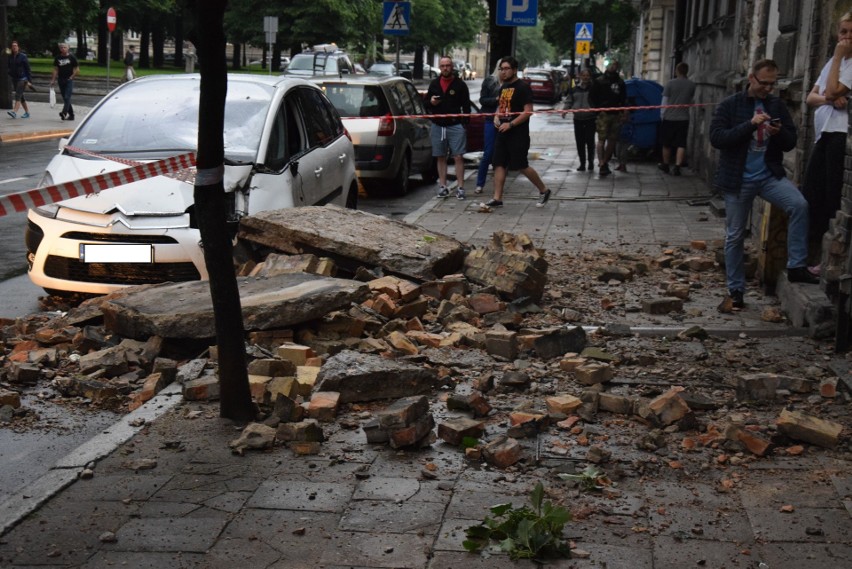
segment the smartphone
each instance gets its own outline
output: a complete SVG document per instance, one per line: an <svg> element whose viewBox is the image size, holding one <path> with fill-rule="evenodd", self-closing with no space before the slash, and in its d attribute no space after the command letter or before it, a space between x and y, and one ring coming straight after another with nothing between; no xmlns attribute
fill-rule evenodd
<svg viewBox="0 0 852 569"><path fill-rule="evenodd" d="M776 126L780 126L781 124L781 119L779 118L773 118L769 121L771 125Z"/></svg>

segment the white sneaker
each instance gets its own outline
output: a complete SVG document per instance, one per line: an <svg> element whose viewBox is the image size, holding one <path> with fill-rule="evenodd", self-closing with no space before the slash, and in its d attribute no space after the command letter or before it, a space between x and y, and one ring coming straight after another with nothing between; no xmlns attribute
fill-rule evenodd
<svg viewBox="0 0 852 569"><path fill-rule="evenodd" d="M466 199L465 192L464 188L458 188L456 194L457 199L460 200L464 200Z"/></svg>
<svg viewBox="0 0 852 569"><path fill-rule="evenodd" d="M476 194L481 194L483 191L483 187L477 186L476 185L474 192Z"/></svg>
<svg viewBox="0 0 852 569"><path fill-rule="evenodd" d="M449 189L445 186L441 185L439 191L437 195L438 198L447 198L450 194Z"/></svg>

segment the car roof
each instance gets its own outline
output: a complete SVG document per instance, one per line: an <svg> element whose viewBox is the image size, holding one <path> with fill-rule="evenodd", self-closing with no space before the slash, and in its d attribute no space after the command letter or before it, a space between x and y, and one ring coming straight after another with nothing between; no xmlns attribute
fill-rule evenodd
<svg viewBox="0 0 852 569"><path fill-rule="evenodd" d="M261 74L243 73L228 73L227 78L228 82L243 82L267 85L271 87L285 88L291 85L309 85L314 86L313 82L294 76ZM187 74L149 75L138 78L135 82L140 84L159 83L166 83L171 81L191 79L200 81L201 77L199 73Z"/></svg>
<svg viewBox="0 0 852 569"><path fill-rule="evenodd" d="M348 75L341 78L333 77L318 77L312 80L315 83L327 83L344 84L367 85L372 85L388 83L403 82L407 82L412 83L408 79L401 76L356 75L356 76Z"/></svg>

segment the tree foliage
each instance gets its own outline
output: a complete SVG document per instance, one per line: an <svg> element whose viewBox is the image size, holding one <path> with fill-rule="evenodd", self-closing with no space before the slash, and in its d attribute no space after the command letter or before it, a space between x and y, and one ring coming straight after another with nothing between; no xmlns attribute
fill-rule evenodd
<svg viewBox="0 0 852 569"><path fill-rule="evenodd" d="M574 27L577 22L593 22L594 29L593 49L598 52L621 47L630 42L634 22L638 19L639 15L632 3L626 0L539 0L539 11L548 15L543 28L544 38L556 47L560 54L567 54L574 50ZM610 46L606 45L606 27L608 23L610 30Z"/></svg>
<svg viewBox="0 0 852 569"><path fill-rule="evenodd" d="M544 38L542 26L518 28L516 48L516 58L521 69L528 67L536 67L544 63L549 62L555 58L556 53L554 47Z"/></svg>
<svg viewBox="0 0 852 569"><path fill-rule="evenodd" d="M76 3L69 0L28 0L19 2L17 7L7 8L8 41L17 40L22 50L32 56L39 56L46 52L57 53L56 44L66 39L69 30L73 29L73 12L70 5Z"/></svg>

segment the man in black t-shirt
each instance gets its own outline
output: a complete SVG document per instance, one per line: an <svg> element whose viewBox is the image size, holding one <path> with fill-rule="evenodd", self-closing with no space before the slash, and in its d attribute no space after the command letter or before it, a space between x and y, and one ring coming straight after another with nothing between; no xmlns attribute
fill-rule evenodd
<svg viewBox="0 0 852 569"><path fill-rule="evenodd" d="M491 207L499 207L503 205L502 196L508 170L518 170L533 183L539 192L538 208L544 206L550 198L551 192L544 184L537 172L528 163L528 153L530 145L529 122L533 109L533 94L528 84L517 76L518 62L514 57L508 56L501 59L499 69L502 85L498 99L498 108L493 120L497 131L493 157L494 175L494 198L484 205Z"/></svg>
<svg viewBox="0 0 852 569"><path fill-rule="evenodd" d="M599 173L601 177L611 174L608 164L614 153L619 137L622 125L629 117L629 112L615 109L626 106L627 97L626 86L619 74L619 61L611 61L603 74L593 82L589 95L590 104L594 108L608 108L613 110L599 112L596 121L598 139L597 148L600 168Z"/></svg>
<svg viewBox="0 0 852 569"><path fill-rule="evenodd" d="M74 120L74 112L71 102L73 91L73 80L79 72L79 65L75 56L69 52L69 46L64 43L58 44L59 51L59 55L55 57L53 63L54 67L51 82L51 87L58 81L60 92L64 102L62 111L59 114L62 120Z"/></svg>

